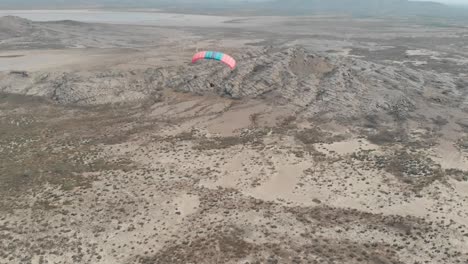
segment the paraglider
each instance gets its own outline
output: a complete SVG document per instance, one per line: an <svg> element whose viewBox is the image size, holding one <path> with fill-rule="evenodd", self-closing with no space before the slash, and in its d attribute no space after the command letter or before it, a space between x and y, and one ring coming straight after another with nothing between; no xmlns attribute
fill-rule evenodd
<svg viewBox="0 0 468 264"><path fill-rule="evenodd" d="M230 56L221 52L209 51L203 51L195 54L192 59L192 63L194 63L200 60L204 59L220 61L222 62L231 68L231 70L234 70L236 66L236 61Z"/></svg>

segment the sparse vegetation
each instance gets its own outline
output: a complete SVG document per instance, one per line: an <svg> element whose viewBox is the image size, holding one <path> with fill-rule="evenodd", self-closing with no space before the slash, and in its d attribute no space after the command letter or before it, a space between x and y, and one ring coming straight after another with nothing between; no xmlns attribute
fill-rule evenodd
<svg viewBox="0 0 468 264"><path fill-rule="evenodd" d="M190 243L191 247L188 247L186 243L181 243L164 249L154 256L148 257L143 257L139 259L139 263L145 264L162 263L177 263L200 262L207 262L211 263L220 262L225 262L244 258L256 250L256 245L248 242L243 239L242 229L234 227L226 227L219 230L214 230L208 235L201 238L195 239Z"/></svg>
<svg viewBox="0 0 468 264"><path fill-rule="evenodd" d="M436 181L446 184L446 172L441 167L441 166L428 157L424 153L412 152L410 153L404 150L398 150L396 151L391 151L386 154L373 153L373 151L361 151L352 155L352 158L356 160L373 163L378 168L385 170L395 176L403 182L409 185L411 190L418 192Z"/></svg>
<svg viewBox="0 0 468 264"><path fill-rule="evenodd" d="M296 132L295 136L298 140L304 144L308 145L309 144L314 144L322 142L326 142L327 137L331 134L329 134L324 132L320 129L318 128L309 128L311 129L306 129Z"/></svg>
<svg viewBox="0 0 468 264"><path fill-rule="evenodd" d="M446 175L451 177L457 180L458 181L464 182L468 182L468 171L464 171L459 169L446 169L445 171Z"/></svg>
<svg viewBox="0 0 468 264"><path fill-rule="evenodd" d="M377 129L379 126L379 118L378 116L374 114L369 114L371 115L366 115L364 118L364 127L368 128Z"/></svg>
<svg viewBox="0 0 468 264"><path fill-rule="evenodd" d="M463 151L468 152L468 136L466 136L461 138L456 142L456 145Z"/></svg>
<svg viewBox="0 0 468 264"><path fill-rule="evenodd" d="M250 116L249 118L253 126L259 125L258 124L258 118L262 115L259 113L255 113L251 115Z"/></svg>
<svg viewBox="0 0 468 264"><path fill-rule="evenodd" d="M87 129L103 129L101 120L93 116L88 121L78 114L73 122L69 120L63 121L59 118L62 111L73 113L78 111L48 104L37 104L42 100L34 98L22 98L18 96L3 96L2 100L7 103L0 104L0 111L9 111L20 108L30 107L27 113L0 118L0 141L2 146L0 150L0 177L3 184L0 187L2 195L10 194L14 195L19 192L40 189L45 183L59 186L64 190L71 190L76 187L89 187L94 178L90 176L82 176L88 172L101 172L113 170L128 170L133 165L127 160L108 161L103 158L98 158L99 150L96 146L96 137L91 141L86 139L86 134L81 133ZM101 123L99 128L97 122ZM104 120L108 116L103 116Z"/></svg>
<svg viewBox="0 0 468 264"><path fill-rule="evenodd" d="M198 141L198 144L194 146L194 149L199 150L205 150L224 149L239 145L262 145L262 140L261 136L264 132L259 133L255 133L244 135L238 136L222 137L204 138Z"/></svg>
<svg viewBox="0 0 468 264"><path fill-rule="evenodd" d="M440 116L436 116L438 117L432 119L433 123L438 127L439 127L439 129L448 124L450 122L447 119Z"/></svg>
<svg viewBox="0 0 468 264"><path fill-rule="evenodd" d="M295 138L299 140L302 144L308 145L320 143L331 143L339 141L344 140L344 136L340 135L333 135L332 133L326 132L317 127L312 127L314 128L305 129L298 131L295 132Z"/></svg>
<svg viewBox="0 0 468 264"><path fill-rule="evenodd" d="M407 137L406 132L402 129L389 129L384 127L380 127L375 133L368 135L367 139L371 142L378 145L382 145L400 143L404 141Z"/></svg>

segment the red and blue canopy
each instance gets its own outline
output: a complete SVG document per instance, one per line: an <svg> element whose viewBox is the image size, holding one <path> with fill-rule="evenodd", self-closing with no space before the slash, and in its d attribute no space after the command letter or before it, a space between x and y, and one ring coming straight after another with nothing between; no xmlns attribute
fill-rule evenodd
<svg viewBox="0 0 468 264"><path fill-rule="evenodd" d="M230 56L221 52L211 51L203 51L195 54L192 59L192 63L194 63L200 60L204 59L221 61L231 68L232 71L236 66L236 61Z"/></svg>

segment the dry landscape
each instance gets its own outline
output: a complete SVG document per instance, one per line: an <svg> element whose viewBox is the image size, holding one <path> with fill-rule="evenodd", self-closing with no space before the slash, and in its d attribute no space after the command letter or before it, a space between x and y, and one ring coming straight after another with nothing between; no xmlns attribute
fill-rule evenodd
<svg viewBox="0 0 468 264"><path fill-rule="evenodd" d="M468 27L417 20L394 20L324 16L304 17L212 17L192 15L166 15L155 25L117 25L70 21L36 22L10 16L0 17L0 263L350 263L395 264L468 263ZM198 50L220 50L237 58L238 66L234 71L217 62L205 61L190 65L191 56Z"/></svg>

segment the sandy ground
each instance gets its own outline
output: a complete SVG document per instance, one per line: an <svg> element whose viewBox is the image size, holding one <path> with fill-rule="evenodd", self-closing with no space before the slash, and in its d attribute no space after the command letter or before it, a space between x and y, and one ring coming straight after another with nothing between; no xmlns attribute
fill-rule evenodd
<svg viewBox="0 0 468 264"><path fill-rule="evenodd" d="M218 16L214 28L185 15L168 15L160 26L7 21L18 30L0 38L0 185L0 263L402 263L468 263L468 141L466 62L466 28L434 27L419 23L324 17L298 18L248 17L237 20ZM239 59L239 69L233 72L213 63L191 66L188 59L198 49L224 49ZM175 27L181 20L191 25ZM408 61L425 61L419 65ZM226 82L232 96L226 93Z"/></svg>

